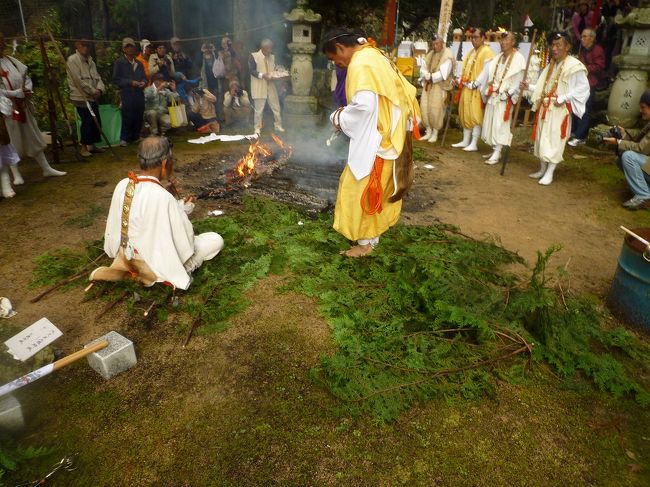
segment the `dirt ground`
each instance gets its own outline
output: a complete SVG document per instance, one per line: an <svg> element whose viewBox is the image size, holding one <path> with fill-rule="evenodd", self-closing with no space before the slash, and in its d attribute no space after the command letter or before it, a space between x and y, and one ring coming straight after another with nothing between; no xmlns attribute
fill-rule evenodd
<svg viewBox="0 0 650 487"><path fill-rule="evenodd" d="M65 332L57 345L67 353L110 330L118 330L136 342L139 359L137 368L106 383L83 365L44 380L20 394L28 423L23 441L54 448L48 461L81 447L82 467L59 485L415 485L617 485L644 485L617 444L616 431L637 430L627 447L650 452L648 424L622 406L596 396L568 391L556 399L545 385L529 389L502 384L495 402L458 408L443 402L415 410L395 425L380 427L367 420L344 419L324 410L335 407L333 399L310 383L308 372L320 355L332 352L331 332L312 301L301 296L276 294L281 278L264 280L251 291L254 304L224 333L196 337L187 351L180 348L182 337L173 326L156 325L151 331L129 325L124 309L113 311L97 322L94 318L104 303L82 302L82 291L57 292L35 304L28 302L39 290L30 288L34 257L61 247L78 248L82 241L101 238L113 187L135 164L135 147L117 149L123 161L114 161L108 153L83 163L65 162L57 167L69 172L66 177L43 179L33 160L20 163L26 184L16 188L17 197L0 201L0 295L9 297L18 313L9 324L20 329L45 315ZM484 165L481 155L417 142L417 181L405 205L402 221L421 225L441 220L476 238L490 236L532 262L537 252L557 243L564 247L554 262L570 271L572 288L604 297L612 278L622 241L621 224L630 228L650 226L650 212L628 212L619 206L628 193L608 154L567 150L567 161L556 172L556 182L545 188L526 176L538 167L526 150L514 150L505 177L498 175L499 167ZM179 184L187 191L214 177L247 147L238 143L197 146L176 142ZM200 200L194 214L201 218L210 209L230 209L228 200ZM16 481L37 478L47 463L34 462L11 478ZM589 449L612 453L616 460L598 466ZM608 425L614 415L620 427L603 426L604 433L594 433L590 420ZM495 461L503 449L525 458ZM92 204L102 209L82 225L82 217L92 212ZM212 158L215 163L192 167L193 162ZM3 341L8 335L4 320L0 324ZM521 477L529 466L538 476ZM426 453L408 453L415 445L435 458ZM452 132L447 145L459 136Z"/></svg>

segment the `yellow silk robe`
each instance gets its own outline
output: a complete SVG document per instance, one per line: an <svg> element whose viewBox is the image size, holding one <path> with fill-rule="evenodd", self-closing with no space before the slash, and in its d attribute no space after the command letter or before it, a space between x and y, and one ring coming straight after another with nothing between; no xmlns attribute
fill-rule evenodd
<svg viewBox="0 0 650 487"><path fill-rule="evenodd" d="M459 114L461 125L466 129L470 129L475 126L482 124L484 112L483 110L481 94L479 89L470 89L465 86L462 90L459 103ZM486 62L495 57L495 54L489 46L484 45L476 49L472 49L468 54L463 63L462 70L462 77L465 85L476 80L482 72Z"/></svg>

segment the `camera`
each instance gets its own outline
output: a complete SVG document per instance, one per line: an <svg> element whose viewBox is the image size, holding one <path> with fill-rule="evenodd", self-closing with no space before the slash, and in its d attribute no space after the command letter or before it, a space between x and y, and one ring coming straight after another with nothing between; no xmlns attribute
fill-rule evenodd
<svg viewBox="0 0 650 487"><path fill-rule="evenodd" d="M204 96L204 93L202 89L200 88L195 88L192 90L192 94L200 96Z"/></svg>
<svg viewBox="0 0 650 487"><path fill-rule="evenodd" d="M236 96L239 97L243 96L243 89L239 88L236 91Z"/></svg>
<svg viewBox="0 0 650 487"><path fill-rule="evenodd" d="M601 133L599 134L595 134L595 139L598 144L603 144L603 139L606 137L611 137L619 140L623 138L623 135L621 131L618 126L614 126L609 128L609 129L605 134Z"/></svg>

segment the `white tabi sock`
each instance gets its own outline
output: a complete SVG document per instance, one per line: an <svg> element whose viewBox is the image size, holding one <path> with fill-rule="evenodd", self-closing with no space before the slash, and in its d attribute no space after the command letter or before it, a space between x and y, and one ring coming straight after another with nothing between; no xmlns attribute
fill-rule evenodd
<svg viewBox="0 0 650 487"><path fill-rule="evenodd" d="M482 126L478 125L472 128L471 135L471 141L469 145L463 149L464 151L473 152L478 150L478 141L480 137L481 131L481 127Z"/></svg>
<svg viewBox="0 0 650 487"><path fill-rule="evenodd" d="M552 183L553 179L553 175L558 163L548 163L548 166L544 175L539 181L539 184L544 185L549 185Z"/></svg>
<svg viewBox="0 0 650 487"><path fill-rule="evenodd" d="M469 145L472 134L472 129L464 129L463 132L463 139L462 141L455 144L452 144L452 147L457 148L464 148L468 146Z"/></svg>
<svg viewBox="0 0 650 487"><path fill-rule="evenodd" d="M0 183L2 195L5 198L10 198L14 197L16 193L13 190L11 186L11 181L10 177L9 172L6 166L3 166L0 170Z"/></svg>
<svg viewBox="0 0 650 487"><path fill-rule="evenodd" d="M493 165L498 163L500 159L501 156L502 146L498 144L494 146L494 151L490 158L485 161L486 164Z"/></svg>
<svg viewBox="0 0 650 487"><path fill-rule="evenodd" d="M14 179L13 185L20 185L24 184L24 180L21 175L20 173L17 165L10 165L9 167L13 175Z"/></svg>
<svg viewBox="0 0 650 487"><path fill-rule="evenodd" d="M546 171L548 163L544 161L540 161L540 168L537 172L529 174L529 178L538 179L543 177Z"/></svg>
<svg viewBox="0 0 650 487"><path fill-rule="evenodd" d="M67 172L59 171L51 167L45 156L43 152L40 152L35 158L35 159L41 168L43 172L43 176L49 177L52 176L63 176L67 174Z"/></svg>

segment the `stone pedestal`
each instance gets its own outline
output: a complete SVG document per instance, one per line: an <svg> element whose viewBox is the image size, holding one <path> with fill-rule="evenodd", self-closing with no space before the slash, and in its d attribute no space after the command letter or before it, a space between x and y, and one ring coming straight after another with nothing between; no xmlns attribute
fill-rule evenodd
<svg viewBox="0 0 650 487"><path fill-rule="evenodd" d="M297 7L290 12L284 14L285 19L292 24L292 42L288 46L292 56L291 74L292 86L292 94L286 97L283 118L287 126L293 129L313 128L318 122L317 99L311 93L313 74L312 56L316 50L316 46L312 41L312 24L321 22L321 15L307 8L307 0L298 0Z"/></svg>
<svg viewBox="0 0 650 487"><path fill-rule="evenodd" d="M87 357L89 365L105 379L109 379L114 376L133 367L137 362L133 342L116 332L112 331L104 336L86 345L86 347L104 339L108 340L109 346L94 353Z"/></svg>
<svg viewBox="0 0 650 487"><path fill-rule="evenodd" d="M637 8L625 17L617 17L615 21L623 31L623 43L620 55L614 57L613 61L620 70L612 87L608 105L608 111L609 123L629 127L635 126L639 116L639 100L642 93L648 88L648 73L650 69L650 8Z"/></svg>

